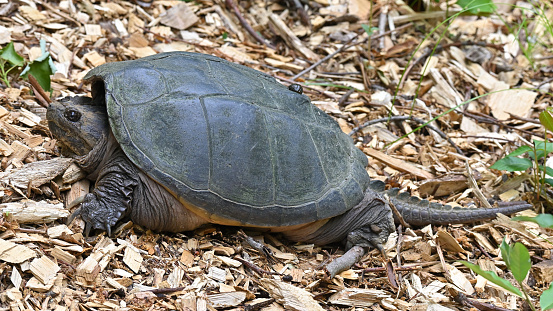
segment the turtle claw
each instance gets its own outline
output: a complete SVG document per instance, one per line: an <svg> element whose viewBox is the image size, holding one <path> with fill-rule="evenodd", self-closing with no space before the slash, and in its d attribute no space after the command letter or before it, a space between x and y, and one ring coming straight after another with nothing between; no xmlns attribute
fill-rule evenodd
<svg viewBox="0 0 553 311"><path fill-rule="evenodd" d="M80 207L79 207L73 211L69 216L66 223L68 225L70 225L73 220L78 216L80 216L82 212L82 208Z"/></svg>
<svg viewBox="0 0 553 311"><path fill-rule="evenodd" d="M89 222L85 221L85 225L84 232L83 232L85 237L88 238L91 230L92 228L92 224Z"/></svg>
<svg viewBox="0 0 553 311"><path fill-rule="evenodd" d="M81 205L68 217L68 225L79 215L85 223L84 234L87 238L92 229L98 229L106 231L109 237L112 232L112 227L122 215L122 212L101 200L100 201L94 193L89 193L71 202L69 206Z"/></svg>

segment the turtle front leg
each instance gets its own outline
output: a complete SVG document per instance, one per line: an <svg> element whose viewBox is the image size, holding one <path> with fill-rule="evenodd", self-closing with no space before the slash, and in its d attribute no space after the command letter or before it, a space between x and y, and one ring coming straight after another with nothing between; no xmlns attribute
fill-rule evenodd
<svg viewBox="0 0 553 311"><path fill-rule="evenodd" d="M138 183L138 179L136 170L125 155L119 149L107 162L100 170L98 176L94 191L90 193L70 204L73 206L80 203L80 207L69 217L68 222L72 221L76 216L80 216L85 222L85 235L88 235L91 229L98 229L107 231L108 235L111 235L111 228L115 223L130 211L133 192Z"/></svg>

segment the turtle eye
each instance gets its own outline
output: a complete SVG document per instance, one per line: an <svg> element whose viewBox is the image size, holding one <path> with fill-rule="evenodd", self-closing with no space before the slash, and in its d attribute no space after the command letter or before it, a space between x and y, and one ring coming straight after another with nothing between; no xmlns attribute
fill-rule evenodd
<svg viewBox="0 0 553 311"><path fill-rule="evenodd" d="M68 120L72 122L78 122L81 118L82 114L78 111L74 109L66 109L64 113L64 117Z"/></svg>

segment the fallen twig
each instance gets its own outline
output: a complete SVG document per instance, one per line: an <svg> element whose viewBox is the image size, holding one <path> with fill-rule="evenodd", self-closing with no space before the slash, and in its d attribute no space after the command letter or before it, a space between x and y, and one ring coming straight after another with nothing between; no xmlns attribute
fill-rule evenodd
<svg viewBox="0 0 553 311"><path fill-rule="evenodd" d="M237 17L242 25L251 36L255 38L258 42L265 45L271 49L275 50L277 48L276 47L269 43L267 43L265 39L259 35L259 33L254 30L248 22L242 15L240 11L236 5L233 0L225 0L225 3L228 9L233 11L233 12Z"/></svg>
<svg viewBox="0 0 553 311"><path fill-rule="evenodd" d="M463 151L458 147L456 145L447 135L437 128L429 124L424 120L410 116L392 116L392 117L377 119L369 121L355 128L349 133L350 137L360 130L366 127L374 124L392 121L401 121L410 120L420 124L426 124L425 127L436 132L439 136L448 141L455 149L458 154L464 155Z"/></svg>
<svg viewBox="0 0 553 311"><path fill-rule="evenodd" d="M364 248L360 246L354 246L343 255L335 259L328 264L325 269L329 274L331 278L344 271L349 269L364 256L365 252Z"/></svg>

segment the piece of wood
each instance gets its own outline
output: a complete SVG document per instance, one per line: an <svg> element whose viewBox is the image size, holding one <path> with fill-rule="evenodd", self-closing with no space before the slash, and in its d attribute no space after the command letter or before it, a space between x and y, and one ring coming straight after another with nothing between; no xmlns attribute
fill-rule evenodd
<svg viewBox="0 0 553 311"><path fill-rule="evenodd" d="M506 120L510 118L510 114L521 117L526 117L530 111L538 94L539 93L523 89L510 89L509 85L499 80L495 85L492 91L493 93L488 96L488 105L491 109L492 115L500 120Z"/></svg>
<svg viewBox="0 0 553 311"><path fill-rule="evenodd" d="M76 271L77 280L83 283L94 282L94 281L100 272L100 267L97 260L90 256L89 256L77 266Z"/></svg>
<svg viewBox="0 0 553 311"><path fill-rule="evenodd" d="M7 173L0 174L0 182L14 186L23 189L27 189L29 186L35 188L47 183L65 171L74 160L67 158L53 158L55 159L34 162L26 164L20 168ZM29 148L25 146L27 151L31 149Z"/></svg>
<svg viewBox="0 0 553 311"><path fill-rule="evenodd" d="M19 201L23 203L8 203L0 204L0 211L4 214L8 213L12 217L20 223L33 223L37 224L42 223L48 223L61 218L65 218L69 216L69 211L64 208L62 203L53 204L42 201L37 202L29 200L30 201Z"/></svg>
<svg viewBox="0 0 553 311"><path fill-rule="evenodd" d="M374 303L377 303L386 298L392 297L383 290L374 289L354 288L346 288L332 295L328 300L331 304L341 305L370 308Z"/></svg>
<svg viewBox="0 0 553 311"><path fill-rule="evenodd" d="M187 3L179 3L168 10L167 10L165 14L161 16L160 22L163 24L176 29L182 30L186 29L195 24L200 20L195 14L189 7Z"/></svg>
<svg viewBox="0 0 553 311"><path fill-rule="evenodd" d="M142 256L132 247L126 246L124 254L123 261L134 273L138 273L143 260Z"/></svg>
<svg viewBox="0 0 553 311"><path fill-rule="evenodd" d="M76 261L76 257L70 253L63 250L58 246L55 246L50 253L50 255L58 260L71 264L74 264Z"/></svg>
<svg viewBox="0 0 553 311"><path fill-rule="evenodd" d="M64 173L63 172L62 179L63 183L68 184L72 184L86 177L87 173L82 170L76 163L72 162L67 168Z"/></svg>
<svg viewBox="0 0 553 311"><path fill-rule="evenodd" d="M367 155L372 157L376 159L397 170L404 172L409 173L417 177L424 179L431 179L435 177L430 173L416 167L409 163L392 157L374 149L370 148L364 148L363 150Z"/></svg>
<svg viewBox="0 0 553 311"><path fill-rule="evenodd" d="M31 277L24 287L26 287L36 292L44 293L50 291L54 284L55 279L54 278L50 279L48 283L46 284L45 284L35 277Z"/></svg>
<svg viewBox="0 0 553 311"><path fill-rule="evenodd" d="M227 292L207 295L207 299L211 305L215 308L223 308L234 307L242 303L246 298L247 293L242 291L236 291L232 292Z"/></svg>
<svg viewBox="0 0 553 311"><path fill-rule="evenodd" d="M319 59L318 55L303 45L301 41L286 24L282 21L278 15L273 13L269 15L269 20L271 23L279 33L279 34L286 42L289 46L293 48L299 52L307 58L313 60L317 60Z"/></svg>
<svg viewBox="0 0 553 311"><path fill-rule="evenodd" d="M437 197L448 196L453 193L457 193L463 191L468 187L467 180L466 176L460 175L450 175L434 179L426 180L419 185L418 191L422 197L432 196Z"/></svg>
<svg viewBox="0 0 553 311"><path fill-rule="evenodd" d="M60 268L56 263L46 256L42 256L33 260L30 265L30 270L33 275L43 284L48 284L52 280L53 280Z"/></svg>
<svg viewBox="0 0 553 311"><path fill-rule="evenodd" d="M287 310L306 311L304 310L317 311L322 311L324 310L313 298L311 294L304 289L295 286L288 283L273 279L263 278L259 281L262 286L269 294L273 298L279 303L283 305Z"/></svg>

